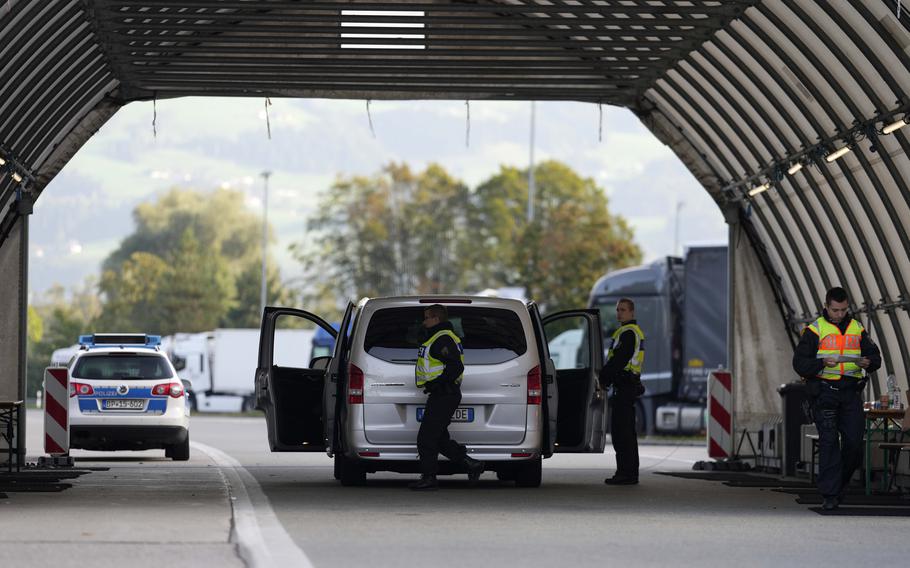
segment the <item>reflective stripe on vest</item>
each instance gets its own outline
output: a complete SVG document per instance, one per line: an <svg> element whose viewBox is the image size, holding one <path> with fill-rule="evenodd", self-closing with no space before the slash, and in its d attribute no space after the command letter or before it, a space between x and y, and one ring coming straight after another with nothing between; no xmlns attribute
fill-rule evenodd
<svg viewBox="0 0 910 568"><path fill-rule="evenodd" d="M615 348L619 345L621 335L627 331L633 331L635 338L635 345L633 354L624 369L640 376L643 365L644 357L644 334L640 327L636 324L624 324L617 329L613 334L611 340L611 346L608 352L608 360L612 358Z"/></svg>
<svg viewBox="0 0 910 568"><path fill-rule="evenodd" d="M455 333L450 330L443 330L436 333L420 346L418 352L418 358L415 370L415 381L417 387L422 387L427 383L436 379L441 376L445 368L444 362L433 357L430 352L431 345L441 336L446 335L452 338L458 348L462 364L464 364L463 348L460 339ZM460 384L464 375L459 375L455 380L455 384Z"/></svg>
<svg viewBox="0 0 910 568"><path fill-rule="evenodd" d="M823 317L821 317L807 327L819 336L818 356L852 355L857 357L861 356L861 335L865 328L856 320L852 318L847 327L846 332L842 334L839 328ZM839 363L835 368L826 367L817 376L822 379L836 381L845 376L863 378L865 371L855 363Z"/></svg>

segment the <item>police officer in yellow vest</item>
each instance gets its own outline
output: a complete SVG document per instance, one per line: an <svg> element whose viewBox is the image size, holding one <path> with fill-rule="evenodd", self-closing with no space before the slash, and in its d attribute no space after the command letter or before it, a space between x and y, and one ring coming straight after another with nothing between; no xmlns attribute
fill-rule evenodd
<svg viewBox="0 0 910 568"><path fill-rule="evenodd" d="M611 438L616 457L617 468L613 477L605 479L605 483L611 485L636 485L639 480L639 462L635 410L635 400L645 392L641 380L641 372L644 360L644 334L635 319L635 304L630 298L621 298L616 305L616 312L620 327L613 333L607 361L600 374L600 382L604 389L613 386L611 417Z"/></svg>
<svg viewBox="0 0 910 568"><path fill-rule="evenodd" d="M819 437L819 472L817 486L824 499L822 507L826 510L835 510L843 500L850 480L862 460L864 425L862 393L866 383L866 373L876 371L881 365L880 351L861 324L850 316L848 295L842 287L834 287L827 291L824 309L821 316L803 330L793 358L793 369L806 380L806 391L811 402Z"/></svg>
<svg viewBox="0 0 910 568"><path fill-rule="evenodd" d="M425 308L423 323L429 337L419 348L415 372L416 386L423 389L428 395L417 438L421 478L408 486L414 490L437 490L438 453L442 453L454 464L464 468L472 482L476 481L484 470L484 462L467 457L466 448L450 438L448 427L462 397L460 389L464 368L464 356L460 338L455 334L445 306L437 304Z"/></svg>

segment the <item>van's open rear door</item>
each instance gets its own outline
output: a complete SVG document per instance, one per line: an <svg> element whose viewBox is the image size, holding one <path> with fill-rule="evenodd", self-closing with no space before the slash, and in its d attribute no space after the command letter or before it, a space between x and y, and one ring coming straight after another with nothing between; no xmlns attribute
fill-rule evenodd
<svg viewBox="0 0 910 568"><path fill-rule="evenodd" d="M321 364L319 369L284 366L276 353L276 329L299 325L301 320L312 322L334 336L338 333L329 324L317 316L302 310L278 307L265 307L261 326L258 362L255 378L256 406L265 412L269 444L272 451L297 452L324 451L326 447L324 419L326 415L324 410L326 366Z"/></svg>
<svg viewBox="0 0 910 568"><path fill-rule="evenodd" d="M587 309L561 312L542 318L548 343L560 338L565 345L567 339L577 344L577 349L568 350L561 348L559 360L554 362L558 397L556 452L583 452L602 453L605 446L607 398L599 384L599 375L604 363L601 323L598 310Z"/></svg>

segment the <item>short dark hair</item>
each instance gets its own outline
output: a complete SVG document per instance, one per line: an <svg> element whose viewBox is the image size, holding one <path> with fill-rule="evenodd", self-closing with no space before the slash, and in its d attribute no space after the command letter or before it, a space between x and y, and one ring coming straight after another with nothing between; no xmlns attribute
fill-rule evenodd
<svg viewBox="0 0 910 568"><path fill-rule="evenodd" d="M624 303L628 305L629 309L634 312L635 310L635 305L633 300L624 296L617 301L617 305Z"/></svg>
<svg viewBox="0 0 910 568"><path fill-rule="evenodd" d="M443 305L439 304L435 304L425 308L424 312L434 317L438 318L440 322L448 321L448 315L447 308Z"/></svg>
<svg viewBox="0 0 910 568"><path fill-rule="evenodd" d="M825 305L830 305L832 301L839 302L843 302L848 300L848 295L845 289L839 286L837 287L833 287L828 290L826 294L825 301Z"/></svg>

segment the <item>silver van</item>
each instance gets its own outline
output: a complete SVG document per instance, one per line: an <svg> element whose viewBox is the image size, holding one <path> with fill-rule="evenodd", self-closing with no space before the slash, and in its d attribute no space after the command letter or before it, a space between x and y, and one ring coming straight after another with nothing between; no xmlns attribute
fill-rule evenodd
<svg viewBox="0 0 910 568"><path fill-rule="evenodd" d="M255 377L257 408L265 411L270 449L276 452L323 452L334 458L335 476L344 485L363 484L368 473L381 471L418 472L416 439L427 395L415 386L414 371L418 347L424 340L422 321L424 308L436 303L445 305L456 333L463 339L465 366L461 400L449 430L454 439L467 447L470 456L481 460L502 480L514 480L518 486L535 487L541 484L541 461L556 452L603 452L605 441L606 398L597 381L604 360L599 311L582 309L541 316L535 303L510 299L462 296L413 296L366 299L348 305L338 330L318 316L302 310L267 306L262 319L258 366ZM315 324L336 339L332 356L314 358L306 369L285 366L275 348L276 330ZM568 330L579 330L585 339L573 361L562 357L557 368L551 359L547 342ZM440 474L463 472L455 465L440 457Z"/></svg>

